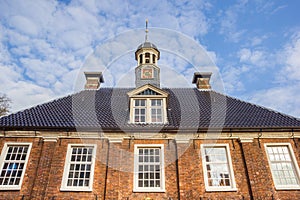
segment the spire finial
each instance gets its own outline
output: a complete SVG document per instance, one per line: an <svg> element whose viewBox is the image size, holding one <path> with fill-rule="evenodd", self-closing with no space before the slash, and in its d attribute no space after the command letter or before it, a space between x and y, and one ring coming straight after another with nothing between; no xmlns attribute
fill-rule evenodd
<svg viewBox="0 0 300 200"><path fill-rule="evenodd" d="M145 31L146 35L145 36L145 42L149 41L148 40L148 31L149 33L148 26L148 19L146 19L146 27Z"/></svg>

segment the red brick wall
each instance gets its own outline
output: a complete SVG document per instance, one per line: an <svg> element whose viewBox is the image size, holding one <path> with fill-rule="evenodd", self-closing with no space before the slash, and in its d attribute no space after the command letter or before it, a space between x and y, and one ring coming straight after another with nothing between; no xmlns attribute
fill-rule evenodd
<svg viewBox="0 0 300 200"><path fill-rule="evenodd" d="M32 142L32 147L21 189L20 191L0 191L0 199L22 199L24 194L24 199L103 199L105 194L106 199L144 199L146 196L154 199L177 199L180 193L180 199L248 199L251 197L248 182L250 182L254 199L300 199L300 190L292 190L288 191L276 190L274 186L264 146L265 143L281 143L286 142L291 144L299 166L300 164L300 151L299 140L296 138L297 147L292 139L260 139L260 146L256 138L252 143L244 143L240 144L238 140L218 140L217 143L225 144L229 144L230 151L237 190L230 192L208 192L205 190L203 169L200 151L200 145L204 143L213 143L217 141L200 140L196 140L188 145L184 144L177 144L178 154L179 155L178 164L179 177L176 176L177 169L176 164L176 146L173 140L125 140L121 143L114 143L108 144L107 140L100 140L61 139L56 142L43 142L36 138L2 138L0 142L1 151L5 142ZM133 192L134 144L164 144L165 172L165 184L166 192L158 193L151 193ZM60 191L66 155L68 144L81 143L97 144L97 148L93 187L93 192L76 192ZM108 167L106 167L106 161L109 152ZM242 161L245 157L245 163ZM179 185L180 191L177 190Z"/></svg>

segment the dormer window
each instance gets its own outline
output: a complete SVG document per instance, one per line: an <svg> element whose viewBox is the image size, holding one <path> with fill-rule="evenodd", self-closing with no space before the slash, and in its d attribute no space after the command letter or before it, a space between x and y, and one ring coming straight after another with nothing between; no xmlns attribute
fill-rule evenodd
<svg viewBox="0 0 300 200"><path fill-rule="evenodd" d="M162 90L151 85L145 85L132 91L128 93L128 94L130 98L130 123L153 123L162 124L167 122L167 119L166 104L168 93Z"/></svg>
<svg viewBox="0 0 300 200"><path fill-rule="evenodd" d="M162 99L152 99L150 100L151 104L151 122L154 123L162 123L163 121L163 103Z"/></svg>
<svg viewBox="0 0 300 200"><path fill-rule="evenodd" d="M134 123L163 123L163 117L164 119L163 112L163 99L152 99L149 98L145 99L133 99L133 113Z"/></svg>
<svg viewBox="0 0 300 200"><path fill-rule="evenodd" d="M146 103L146 99L135 99L134 102L134 122L139 123L145 123L146 121L146 112L147 108Z"/></svg>

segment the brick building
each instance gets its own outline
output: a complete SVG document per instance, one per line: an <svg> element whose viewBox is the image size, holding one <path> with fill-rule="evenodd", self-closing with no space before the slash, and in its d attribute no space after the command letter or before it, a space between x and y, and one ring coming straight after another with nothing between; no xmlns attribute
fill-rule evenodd
<svg viewBox="0 0 300 200"><path fill-rule="evenodd" d="M300 174L299 170L300 158L300 120L280 113L215 92L210 85L211 73L195 73L192 81L196 84L196 88L160 88L160 69L157 63L161 53L155 45L146 40L134 53L138 64L135 70L136 88L105 88L100 85L105 81L101 72L86 72L85 90L11 115L0 118L1 153L0 164L0 199L169 199L300 199Z"/></svg>

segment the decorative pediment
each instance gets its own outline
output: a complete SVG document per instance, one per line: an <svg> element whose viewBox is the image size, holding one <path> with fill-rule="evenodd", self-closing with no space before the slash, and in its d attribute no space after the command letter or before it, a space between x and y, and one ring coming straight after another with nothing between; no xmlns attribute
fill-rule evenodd
<svg viewBox="0 0 300 200"><path fill-rule="evenodd" d="M148 89L145 90L138 94L136 95L162 95L158 93L148 88Z"/></svg>
<svg viewBox="0 0 300 200"><path fill-rule="evenodd" d="M165 91L150 84L146 84L127 93L129 97L133 98L136 97L153 97L153 96L157 97L164 98L168 97L169 94Z"/></svg>

